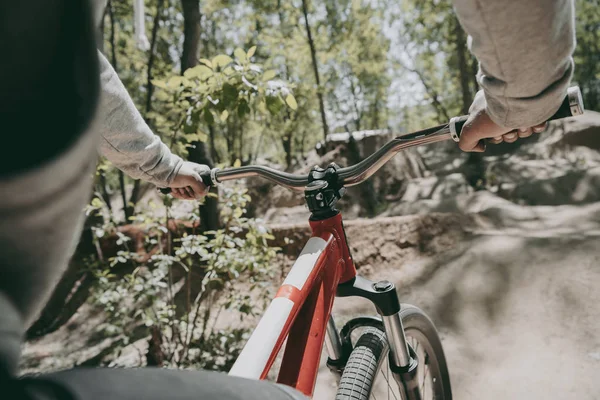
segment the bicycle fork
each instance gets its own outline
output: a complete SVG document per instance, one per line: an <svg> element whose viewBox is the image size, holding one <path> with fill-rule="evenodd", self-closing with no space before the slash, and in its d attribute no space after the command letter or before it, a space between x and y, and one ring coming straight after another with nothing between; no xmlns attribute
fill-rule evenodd
<svg viewBox="0 0 600 400"><path fill-rule="evenodd" d="M394 284L387 281L373 282L357 275L353 280L339 285L337 291L337 297L359 296L370 300L375 306L381 318L389 347L389 357L390 369L402 392L403 399L410 400L421 400L417 375L418 360L415 352L407 343L400 314L400 304ZM350 341L350 334L353 329L362 326L369 326L375 324L381 325L381 321L373 318L358 318L351 321L341 330L342 338L338 332L331 316L327 328L325 344L329 355L328 366L333 370L341 371L352 349Z"/></svg>

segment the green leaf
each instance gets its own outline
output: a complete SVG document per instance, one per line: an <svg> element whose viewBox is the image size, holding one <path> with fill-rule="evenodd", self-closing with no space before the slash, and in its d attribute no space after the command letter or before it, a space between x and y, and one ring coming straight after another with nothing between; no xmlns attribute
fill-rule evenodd
<svg viewBox="0 0 600 400"><path fill-rule="evenodd" d="M247 57L248 59L252 57L254 55L257 48L257 46L254 46L250 48L247 53Z"/></svg>
<svg viewBox="0 0 600 400"><path fill-rule="evenodd" d="M238 47L234 51L234 55L238 61L242 62L240 63L245 63L247 60L246 52L242 49Z"/></svg>
<svg viewBox="0 0 600 400"><path fill-rule="evenodd" d="M241 166L241 161L240 159L236 159L235 163L234 161L233 167L237 167L236 168Z"/></svg>
<svg viewBox="0 0 600 400"><path fill-rule="evenodd" d="M264 73L262 79L264 80L262 81L267 81L271 80L277 76L277 71L275 70L269 70Z"/></svg>
<svg viewBox="0 0 600 400"><path fill-rule="evenodd" d="M266 107L269 112L274 115L278 114L281 109L282 105L282 103L278 97L267 97L266 100Z"/></svg>
<svg viewBox="0 0 600 400"><path fill-rule="evenodd" d="M286 98L285 100L288 106L293 110L297 110L297 103L295 98L290 92Z"/></svg>
<svg viewBox="0 0 600 400"><path fill-rule="evenodd" d="M197 129L196 126L187 124L184 124L183 126L183 130L185 134L195 133Z"/></svg>
<svg viewBox="0 0 600 400"><path fill-rule="evenodd" d="M198 61L203 64L212 69L213 67L212 63L211 61L207 59L202 58Z"/></svg>
<svg viewBox="0 0 600 400"><path fill-rule="evenodd" d="M208 140L208 134L198 129L196 134L198 138L198 141L205 142Z"/></svg>
<svg viewBox="0 0 600 400"><path fill-rule="evenodd" d="M183 77L179 76L172 76L167 83L167 85L168 87L173 89L179 87L183 80Z"/></svg>
<svg viewBox="0 0 600 400"><path fill-rule="evenodd" d="M158 87L163 89L167 89L167 86L165 82L161 80L154 79L150 82L156 87Z"/></svg>
<svg viewBox="0 0 600 400"><path fill-rule="evenodd" d="M242 118L248 113L251 111L246 101L243 100L239 102L238 109L238 115L241 119Z"/></svg>
<svg viewBox="0 0 600 400"><path fill-rule="evenodd" d="M214 123L214 117L211 111L207 106L204 110L204 118L205 122L209 125L213 125Z"/></svg>
<svg viewBox="0 0 600 400"><path fill-rule="evenodd" d="M213 58L212 62L213 66L224 67L233 62L232 58L226 55L221 54Z"/></svg>
<svg viewBox="0 0 600 400"><path fill-rule="evenodd" d="M224 84L222 89L223 91L223 97L222 95L223 104L226 106L236 102L238 98L239 92L237 88L230 84L226 83L227 84Z"/></svg>
<svg viewBox="0 0 600 400"><path fill-rule="evenodd" d="M223 122L225 122L227 119L229 115L229 112L226 110L225 110L221 113L220 118L220 120Z"/></svg>
<svg viewBox="0 0 600 400"><path fill-rule="evenodd" d="M197 77L202 78L200 79L205 79L213 74L213 73L212 69L204 65L198 65L194 67L189 69L184 72L184 77L191 79Z"/></svg>
<svg viewBox="0 0 600 400"><path fill-rule="evenodd" d="M255 91L259 90L258 89L258 87L251 82L245 77L247 76L242 76L242 82L247 86Z"/></svg>

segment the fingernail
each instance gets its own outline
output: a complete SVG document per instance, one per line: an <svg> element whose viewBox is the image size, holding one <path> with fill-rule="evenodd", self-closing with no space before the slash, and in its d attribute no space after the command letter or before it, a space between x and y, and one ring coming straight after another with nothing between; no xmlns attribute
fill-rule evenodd
<svg viewBox="0 0 600 400"><path fill-rule="evenodd" d="M517 134L513 132L509 133L508 133L504 135L504 139L513 139L517 137Z"/></svg>
<svg viewBox="0 0 600 400"><path fill-rule="evenodd" d="M545 127L534 127L533 130L534 132L539 133L544 131L545 129Z"/></svg>
<svg viewBox="0 0 600 400"><path fill-rule="evenodd" d="M519 128L518 130L519 132L524 133L528 131L528 128Z"/></svg>

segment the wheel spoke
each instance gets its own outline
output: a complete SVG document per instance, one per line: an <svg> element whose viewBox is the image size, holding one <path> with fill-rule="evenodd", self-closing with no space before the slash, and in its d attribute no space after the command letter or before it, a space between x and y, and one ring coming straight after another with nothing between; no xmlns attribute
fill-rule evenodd
<svg viewBox="0 0 600 400"><path fill-rule="evenodd" d="M424 363L425 369L426 367L425 371L421 388L421 395L423 398L424 392L426 379L429 371L429 367L425 364Z"/></svg>
<svg viewBox="0 0 600 400"><path fill-rule="evenodd" d="M386 370L388 371L388 374L386 379L388 392L388 400L390 399L390 390L391 388L389 382L389 374L390 376L389 369L389 364L388 362ZM385 378L385 375L384 376Z"/></svg>
<svg viewBox="0 0 600 400"><path fill-rule="evenodd" d="M389 372L387 377L383 372L382 370L381 374L384 378L387 384L388 390L388 400L389 398L389 394L391 386L388 377L389 379ZM396 400L398 400L394 392L392 390L392 394ZM387 369L389 370L389 364Z"/></svg>

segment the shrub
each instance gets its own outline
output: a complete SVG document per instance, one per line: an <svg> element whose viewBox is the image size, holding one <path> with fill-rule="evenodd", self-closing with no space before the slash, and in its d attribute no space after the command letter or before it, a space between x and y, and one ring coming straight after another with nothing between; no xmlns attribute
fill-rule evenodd
<svg viewBox="0 0 600 400"><path fill-rule="evenodd" d="M230 368L247 338L247 328L243 327L219 329L218 322L222 310L235 311L241 318L259 313L264 309L268 292L264 287L272 272L270 265L277 251L266 243L272 237L260 220L245 218L246 206L250 199L245 190L224 187L221 191L221 217L224 229L200 234L194 231L199 219L197 211L190 216L185 232L179 237L167 227L174 225L169 216L172 199L166 197L167 218L162 221L148 213L138 214L133 220L143 228L145 257L130 247L132 239L118 231L110 221L94 228L98 248L102 238L115 234L119 249L115 256L103 262L96 259L98 283L92 300L106 311L107 319L102 328L108 334L122 336L119 346L127 345L143 325L143 335L151 336L148 363L180 368L191 367L218 370L226 370ZM98 212L103 206L97 202L90 207L90 212Z"/></svg>

